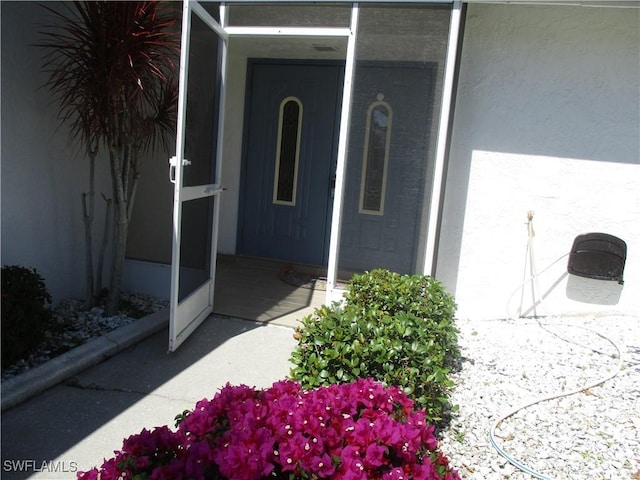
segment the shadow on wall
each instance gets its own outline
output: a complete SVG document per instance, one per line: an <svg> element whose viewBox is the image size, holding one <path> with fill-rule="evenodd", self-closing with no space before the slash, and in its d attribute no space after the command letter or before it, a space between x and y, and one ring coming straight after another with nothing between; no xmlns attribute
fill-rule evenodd
<svg viewBox="0 0 640 480"><path fill-rule="evenodd" d="M490 304L498 305L518 275L518 261L526 240L521 220L529 209L539 213L540 266L567 251L562 249L580 232L603 230L633 240L638 230L633 219L638 197L631 185L636 181L640 141L637 80L640 70L637 60L640 37L638 10L557 6L470 5L467 13L450 156L438 256L437 276L473 315L482 307L484 316L495 314ZM606 283L568 279L566 298L577 299L580 288L592 292L584 295L595 302L594 291ZM608 305L613 301L612 293L603 293ZM634 266L629 279L638 277ZM490 273L493 282L485 282Z"/></svg>
<svg viewBox="0 0 640 480"><path fill-rule="evenodd" d="M469 149L588 160L602 162L637 164L640 114L637 105L640 69L638 59L640 40L640 17L638 8L590 8L548 5L476 5L468 7L456 99L455 130L459 131L458 142L468 145Z"/></svg>
<svg viewBox="0 0 640 480"><path fill-rule="evenodd" d="M600 280L585 278L573 275L568 275L568 279L566 287L566 294L569 299L584 303L602 305L618 305L623 288L623 284L613 281Z"/></svg>
<svg viewBox="0 0 640 480"><path fill-rule="evenodd" d="M521 299L521 306L517 311L515 317L520 318L532 316L537 318L545 301L553 295L566 278L565 294L568 299L586 304L606 306L618 305L623 291L623 284L615 281L594 279L577 276L564 272L551 285L547 290L538 296L531 294L535 299L527 308L523 308L524 303ZM528 286L523 284L522 289Z"/></svg>

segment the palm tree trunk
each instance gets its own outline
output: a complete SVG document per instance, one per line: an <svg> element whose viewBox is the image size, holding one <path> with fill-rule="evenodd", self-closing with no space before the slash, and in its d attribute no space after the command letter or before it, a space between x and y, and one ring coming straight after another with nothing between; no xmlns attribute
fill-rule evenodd
<svg viewBox="0 0 640 480"><path fill-rule="evenodd" d="M84 308L88 309L92 307L94 302L94 286L93 263L93 243L92 232L94 216L95 196L95 161L98 150L90 150L88 153L90 162L89 183L89 191L82 193L83 216L85 236L85 289Z"/></svg>
<svg viewBox="0 0 640 480"><path fill-rule="evenodd" d="M112 199L108 198L103 194L103 198L106 203L106 208L104 226L102 240L98 260L96 272L95 295L99 295L102 290L103 275L104 267L104 259L106 254L106 250L109 243L110 234L113 213L112 212Z"/></svg>
<svg viewBox="0 0 640 480"><path fill-rule="evenodd" d="M113 142L110 151L110 159L111 173L113 185L115 217L116 216L114 245L109 288L106 309L106 314L110 316L115 315L117 312L122 282L124 262L124 258L126 251L126 245L128 225L128 212L124 187L123 166L127 162L126 151L121 142Z"/></svg>
<svg viewBox="0 0 640 480"><path fill-rule="evenodd" d="M126 254L126 248L129 220L127 216L127 211L126 204L116 204L117 213L116 236L114 252L113 265L111 273L109 292L106 309L106 313L109 317L117 313L122 284L125 254Z"/></svg>
<svg viewBox="0 0 640 480"><path fill-rule="evenodd" d="M117 312L123 277L129 224L131 217L140 174L137 167L138 163L139 150L130 146L125 146L118 149L112 149L111 155L112 180L114 184L114 191L116 215L116 233L108 299L106 311L107 315L115 315Z"/></svg>

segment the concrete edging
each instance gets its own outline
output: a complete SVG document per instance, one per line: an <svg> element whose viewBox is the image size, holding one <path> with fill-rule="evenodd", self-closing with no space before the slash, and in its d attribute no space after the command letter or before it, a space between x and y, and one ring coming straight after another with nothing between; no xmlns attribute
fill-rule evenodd
<svg viewBox="0 0 640 480"><path fill-rule="evenodd" d="M169 319L169 309L165 308L155 313L112 331L64 353L43 364L2 382L1 387L1 411L11 408L93 365L100 363L116 354L166 327Z"/></svg>

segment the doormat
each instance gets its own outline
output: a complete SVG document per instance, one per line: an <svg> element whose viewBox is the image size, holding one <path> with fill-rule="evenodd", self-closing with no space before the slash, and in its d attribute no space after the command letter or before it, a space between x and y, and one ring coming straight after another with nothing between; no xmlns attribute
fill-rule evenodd
<svg viewBox="0 0 640 480"><path fill-rule="evenodd" d="M297 287L325 291L327 287L327 278L322 276L317 276L304 272L297 271L293 266L286 266L281 270L280 275L281 280L286 283ZM336 288L344 288L347 286L348 282L341 280L336 280Z"/></svg>

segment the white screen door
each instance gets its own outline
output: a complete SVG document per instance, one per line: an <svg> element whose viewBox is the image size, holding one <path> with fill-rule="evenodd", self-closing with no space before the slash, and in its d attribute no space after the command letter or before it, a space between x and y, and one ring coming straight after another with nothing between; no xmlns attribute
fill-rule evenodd
<svg viewBox="0 0 640 480"><path fill-rule="evenodd" d="M226 36L216 18L218 5L209 3L206 8L194 0L184 0L183 9L176 149L176 155L170 161L170 174L174 188L173 241L169 344L169 351L174 351L200 324L213 310L220 196L221 148L226 50Z"/></svg>

